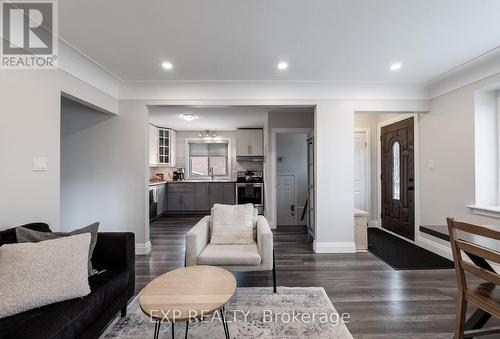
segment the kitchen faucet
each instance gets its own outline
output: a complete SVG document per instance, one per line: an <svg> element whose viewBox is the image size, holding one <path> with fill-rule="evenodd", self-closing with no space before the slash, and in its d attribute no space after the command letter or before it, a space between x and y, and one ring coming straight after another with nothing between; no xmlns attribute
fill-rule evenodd
<svg viewBox="0 0 500 339"><path fill-rule="evenodd" d="M211 179L213 182L214 178L214 174L213 167L209 167L209 176L211 176Z"/></svg>

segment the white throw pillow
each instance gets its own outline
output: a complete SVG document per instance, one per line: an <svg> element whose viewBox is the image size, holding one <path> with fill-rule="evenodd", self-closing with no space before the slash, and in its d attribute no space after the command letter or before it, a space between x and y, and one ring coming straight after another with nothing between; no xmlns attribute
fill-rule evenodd
<svg viewBox="0 0 500 339"><path fill-rule="evenodd" d="M91 237L90 233L77 235L34 243L24 243L6 244L0 247L0 318L2 318L29 310L38 307L66 300L85 296L90 293L90 287L88 281L88 262L89 248Z"/></svg>
<svg viewBox="0 0 500 339"><path fill-rule="evenodd" d="M212 230L210 244L250 244L254 243L253 228L254 209L253 204L233 205L225 205L215 204L212 210Z"/></svg>
<svg viewBox="0 0 500 339"><path fill-rule="evenodd" d="M253 219L252 224L253 222L253 239L256 240L257 232L258 213L258 212L257 208L254 208ZM212 231L213 219L213 208L212 206L210 217L210 234L212 234L213 230Z"/></svg>

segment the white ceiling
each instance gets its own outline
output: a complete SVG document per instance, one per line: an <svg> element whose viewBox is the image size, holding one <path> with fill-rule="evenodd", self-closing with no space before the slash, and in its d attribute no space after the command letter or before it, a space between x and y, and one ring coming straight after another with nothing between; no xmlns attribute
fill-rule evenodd
<svg viewBox="0 0 500 339"><path fill-rule="evenodd" d="M207 108L179 107L173 107L158 106L154 107L150 107L149 121L153 124L171 128L178 130L198 130L202 131L207 129L214 130L233 130L239 128L263 128L267 115L267 109L256 107L229 107ZM197 115L198 119L191 121L186 121L179 116L185 113L192 113Z"/></svg>
<svg viewBox="0 0 500 339"><path fill-rule="evenodd" d="M176 1L162 0L139 1L135 0L65 0L59 2L59 35L98 63L125 81L379 81L428 81L489 51L500 45L500 0L420 0L416 1L384 0L224 0L209 1L181 0ZM276 71L276 63L281 60L289 61L289 69L284 72ZM403 63L403 68L398 72L389 72L389 65L395 61ZM167 72L160 67L164 60L172 61L174 69Z"/></svg>

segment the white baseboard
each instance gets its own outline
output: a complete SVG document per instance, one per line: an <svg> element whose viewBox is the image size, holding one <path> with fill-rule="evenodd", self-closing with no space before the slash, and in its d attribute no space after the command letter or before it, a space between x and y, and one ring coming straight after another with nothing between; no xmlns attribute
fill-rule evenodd
<svg viewBox="0 0 500 339"><path fill-rule="evenodd" d="M151 243L152 242L148 241L145 243L136 243L135 246L135 254L138 255L145 255L150 253L151 251Z"/></svg>
<svg viewBox="0 0 500 339"><path fill-rule="evenodd" d="M313 244L313 249L315 253L356 253L356 248L354 242L319 242L315 240Z"/></svg>
<svg viewBox="0 0 500 339"><path fill-rule="evenodd" d="M453 261L452 253L451 251L451 247L449 247L439 243L423 237L419 237L419 241L415 244L430 251L441 256Z"/></svg>
<svg viewBox="0 0 500 339"><path fill-rule="evenodd" d="M379 227L379 223L378 220L372 220L368 221L368 227Z"/></svg>

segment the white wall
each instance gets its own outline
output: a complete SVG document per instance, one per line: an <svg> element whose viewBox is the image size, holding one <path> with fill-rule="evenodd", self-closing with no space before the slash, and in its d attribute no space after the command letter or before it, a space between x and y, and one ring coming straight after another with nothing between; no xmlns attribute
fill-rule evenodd
<svg viewBox="0 0 500 339"><path fill-rule="evenodd" d="M118 107L117 101L105 93L61 71L53 70L21 70L0 70L0 160L0 230L28 222L41 221L50 224L53 230L59 230L59 214L60 194L59 190L60 170L59 154L60 150L60 102L61 92L68 93L85 101L90 102L110 112L116 112ZM33 172L33 157L47 157L49 169L45 172Z"/></svg>
<svg viewBox="0 0 500 339"><path fill-rule="evenodd" d="M477 90L500 82L500 74L450 92L432 100L431 113L421 116L420 123L420 165L421 201L421 221L422 225L439 224L444 224L446 216L487 224L500 224L499 219L475 215L466 206L475 202L475 179L474 114L475 106L474 95ZM431 159L434 163L434 170L428 169L427 165Z"/></svg>
<svg viewBox="0 0 500 339"><path fill-rule="evenodd" d="M96 221L101 222L100 231L131 231L136 233L136 242L143 245L148 239L144 231L147 218L144 202L146 198L145 189L145 124L147 117L145 107L135 107L122 101L119 116L106 115L65 98L62 105L61 144L61 230L68 231Z"/></svg>
<svg viewBox="0 0 500 339"><path fill-rule="evenodd" d="M316 107L315 118L315 137L314 144L315 148L316 214L316 238L314 242L314 251L319 252L355 252L354 237L354 219L353 215L354 203L353 191L354 151L353 135L354 131L354 109L351 103L347 101L332 103L321 103Z"/></svg>
<svg viewBox="0 0 500 339"><path fill-rule="evenodd" d="M307 144L308 134L278 134L276 138L277 174L295 174L295 180L296 204L295 208L296 222L300 225L305 225L307 221L306 218L302 221L300 220L308 194L307 159Z"/></svg>

